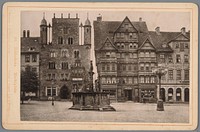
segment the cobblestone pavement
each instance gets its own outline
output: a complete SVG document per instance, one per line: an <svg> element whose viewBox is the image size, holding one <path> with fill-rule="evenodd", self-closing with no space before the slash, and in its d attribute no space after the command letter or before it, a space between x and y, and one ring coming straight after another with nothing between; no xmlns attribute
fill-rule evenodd
<svg viewBox="0 0 200 132"><path fill-rule="evenodd" d="M114 112L87 111L71 110L67 109L72 106L72 102L66 102L56 101L54 106L51 105L51 101L31 101L30 103L26 103L20 106L21 110L21 120L26 121L77 121L81 122L85 121L94 122L129 122L160 123L188 123L189 121L189 105L187 104L164 104L165 111L156 111L156 104L151 104L145 103L147 104L129 102L119 103L114 103L110 104L117 110Z"/></svg>

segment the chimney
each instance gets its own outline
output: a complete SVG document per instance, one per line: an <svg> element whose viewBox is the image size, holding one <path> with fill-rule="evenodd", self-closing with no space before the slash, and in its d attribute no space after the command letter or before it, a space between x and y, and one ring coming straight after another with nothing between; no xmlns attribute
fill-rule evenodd
<svg viewBox="0 0 200 132"><path fill-rule="evenodd" d="M97 21L100 21L98 22L102 21L102 16L99 14L98 18L97 16Z"/></svg>
<svg viewBox="0 0 200 132"><path fill-rule="evenodd" d="M30 37L30 30L27 30L27 37Z"/></svg>
<svg viewBox="0 0 200 132"><path fill-rule="evenodd" d="M26 36L26 32L27 31L23 30L23 35L24 39Z"/></svg>
<svg viewBox="0 0 200 132"><path fill-rule="evenodd" d="M68 18L70 18L70 13L68 13Z"/></svg>
<svg viewBox="0 0 200 132"><path fill-rule="evenodd" d="M159 35L160 35L160 27L156 27L155 30L156 34Z"/></svg>
<svg viewBox="0 0 200 132"><path fill-rule="evenodd" d="M186 33L186 28L184 27L181 28L181 32L184 36Z"/></svg>
<svg viewBox="0 0 200 132"><path fill-rule="evenodd" d="M78 13L76 13L76 18L78 18Z"/></svg>
<svg viewBox="0 0 200 132"><path fill-rule="evenodd" d="M142 17L140 17L139 19L140 23L142 21Z"/></svg>
<svg viewBox="0 0 200 132"><path fill-rule="evenodd" d="M55 18L55 14L54 12L53 18Z"/></svg>
<svg viewBox="0 0 200 132"><path fill-rule="evenodd" d="M61 18L63 18L63 13L61 13Z"/></svg>

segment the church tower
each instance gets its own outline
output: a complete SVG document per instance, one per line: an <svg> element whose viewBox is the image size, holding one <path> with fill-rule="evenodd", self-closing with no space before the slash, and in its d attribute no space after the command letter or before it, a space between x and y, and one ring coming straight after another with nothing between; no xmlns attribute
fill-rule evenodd
<svg viewBox="0 0 200 132"><path fill-rule="evenodd" d="M84 29L84 44L91 44L91 24L88 18L88 15L87 18L85 22Z"/></svg>
<svg viewBox="0 0 200 132"><path fill-rule="evenodd" d="M40 34L41 44L47 44L47 21L45 19L45 14L43 14L43 18L40 25Z"/></svg>

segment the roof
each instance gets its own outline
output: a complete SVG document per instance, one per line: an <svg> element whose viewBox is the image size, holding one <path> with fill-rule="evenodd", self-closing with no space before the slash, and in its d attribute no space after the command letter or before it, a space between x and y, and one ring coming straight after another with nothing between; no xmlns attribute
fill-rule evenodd
<svg viewBox="0 0 200 132"><path fill-rule="evenodd" d="M40 52L40 46L39 39L41 38L37 37L21 37L21 52Z"/></svg>
<svg viewBox="0 0 200 132"><path fill-rule="evenodd" d="M91 24L88 18L87 18L85 22L85 25L90 26Z"/></svg>
<svg viewBox="0 0 200 132"><path fill-rule="evenodd" d="M44 17L41 22L41 25L47 25L47 22Z"/></svg>
<svg viewBox="0 0 200 132"><path fill-rule="evenodd" d="M169 42L175 40L177 37L178 36L182 34L181 32L160 32L159 36L155 31L149 31L149 33L151 40L156 48L158 52L159 51L172 51L172 50L168 44ZM189 37L189 33L186 33L185 37L186 36L188 39ZM166 47L161 46L164 44L166 44Z"/></svg>
<svg viewBox="0 0 200 132"><path fill-rule="evenodd" d="M99 49L102 46L106 39L108 37L111 41L113 44L113 37L114 33L120 25L123 22L119 21L94 21L94 44L95 50ZM132 24L136 29L139 33L139 45L141 45L144 40L148 37L148 29L146 23L147 22L141 22L137 21L139 22L131 22Z"/></svg>

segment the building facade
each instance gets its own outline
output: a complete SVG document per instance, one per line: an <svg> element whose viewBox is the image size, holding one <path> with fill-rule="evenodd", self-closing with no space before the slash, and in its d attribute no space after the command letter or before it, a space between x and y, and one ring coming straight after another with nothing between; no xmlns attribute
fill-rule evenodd
<svg viewBox="0 0 200 132"><path fill-rule="evenodd" d="M189 100L189 32L185 32L185 28L181 28L181 32L160 32L160 28L158 26L155 31L148 31L146 23L140 17L139 21L131 22L127 16L123 21L102 21L102 16L98 16L96 21L93 22L94 28L94 42L96 62L97 69L99 80L99 84L102 91L106 91L111 93L111 98L112 98L118 101L123 101L130 100L138 102L142 102L146 100L150 102L155 102L158 97L158 77L151 71L158 66L161 67L168 69L167 75L163 76L161 81L162 85L161 92L164 101L171 101L188 102Z"/></svg>
<svg viewBox="0 0 200 132"><path fill-rule="evenodd" d="M37 73L39 78L39 64L40 48L41 48L40 41L40 37L31 37L30 35L30 31L28 30L23 30L23 36L21 38L21 71L29 70L27 68L31 67L30 68L30 70ZM35 92L25 93L26 96L37 96L39 95L39 91Z"/></svg>
<svg viewBox="0 0 200 132"><path fill-rule="evenodd" d="M22 44L27 40L28 43L32 42L37 43L37 48L39 48L39 51L37 55L37 71L39 74L40 85L39 92L39 96L41 100L43 99L45 100L52 96L53 96L57 99L71 99L71 92L76 91L81 91L82 89L87 87L89 67L90 67L91 38L91 25L88 17L83 25L79 23L78 13L75 17L70 17L69 13L67 18L64 18L62 13L60 18L56 18L54 13L51 24L48 24L44 16L41 22L40 27L40 36L35 40L36 38L27 39L27 37L22 37ZM27 53L22 52L22 68L28 64L28 57ZM79 35L79 29L83 30L84 34L83 43L78 40L83 37ZM33 65L32 62L34 56L31 53L29 60L31 65ZM32 53L33 51L28 52Z"/></svg>

